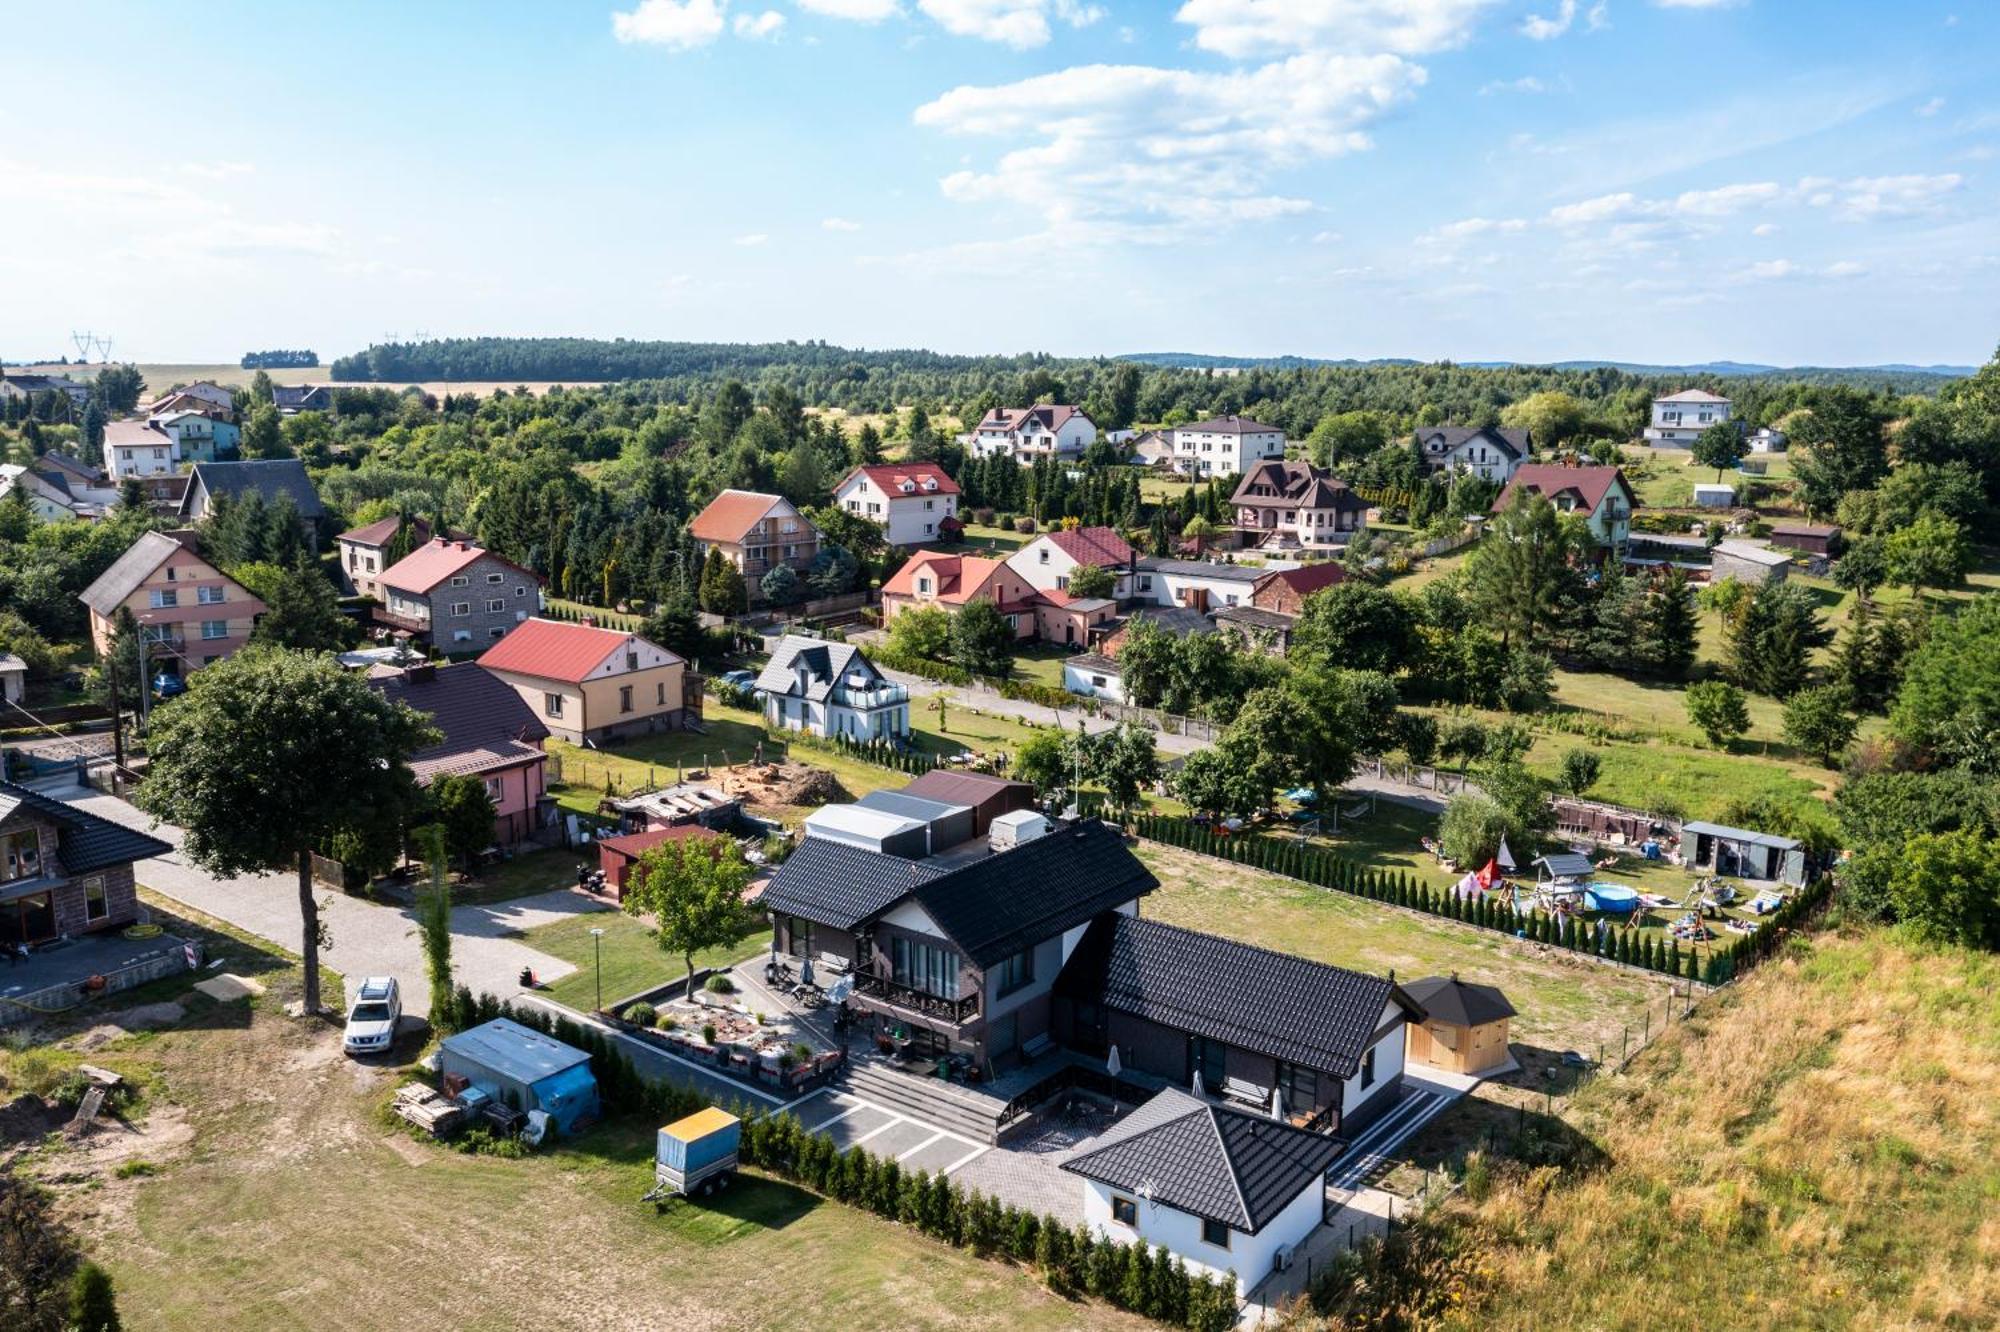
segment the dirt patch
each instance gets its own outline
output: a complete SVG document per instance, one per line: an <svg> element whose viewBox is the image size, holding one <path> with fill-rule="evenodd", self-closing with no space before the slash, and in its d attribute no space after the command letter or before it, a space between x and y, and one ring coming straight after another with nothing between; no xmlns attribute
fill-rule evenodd
<svg viewBox="0 0 2000 1332"><path fill-rule="evenodd" d="M723 782L725 792L740 795L753 804L811 807L844 800L849 797L835 774L827 770L788 760L784 762L750 765L734 770Z"/></svg>
<svg viewBox="0 0 2000 1332"><path fill-rule="evenodd" d="M382 1142L406 1163L412 1166L422 1166L431 1159L429 1151L421 1144L401 1133L392 1132L383 1137Z"/></svg>
<svg viewBox="0 0 2000 1332"><path fill-rule="evenodd" d="M170 1001L137 1006L109 1015L105 1021L90 1028L74 1039L74 1048L85 1053L97 1050L134 1032L162 1029L176 1025L186 1016L182 1004Z"/></svg>
<svg viewBox="0 0 2000 1332"><path fill-rule="evenodd" d="M64 1122L64 1116L60 1107L32 1094L24 1094L0 1107L0 1147L35 1141Z"/></svg>

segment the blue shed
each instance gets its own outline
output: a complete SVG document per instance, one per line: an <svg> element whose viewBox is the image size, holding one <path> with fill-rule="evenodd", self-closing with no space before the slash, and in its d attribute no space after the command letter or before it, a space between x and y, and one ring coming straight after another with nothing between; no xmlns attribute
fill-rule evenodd
<svg viewBox="0 0 2000 1332"><path fill-rule="evenodd" d="M440 1046L439 1071L447 1077L457 1076L491 1094L497 1101L520 1111L540 1110L548 1114L558 1132L566 1134L599 1115L598 1088L589 1067L589 1054L511 1020L501 1018L446 1038Z"/></svg>

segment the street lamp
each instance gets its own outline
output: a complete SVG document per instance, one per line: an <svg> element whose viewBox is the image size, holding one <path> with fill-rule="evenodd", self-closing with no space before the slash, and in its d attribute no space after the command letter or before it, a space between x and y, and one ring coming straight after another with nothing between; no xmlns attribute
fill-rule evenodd
<svg viewBox="0 0 2000 1332"><path fill-rule="evenodd" d="M592 927L589 932L593 937L593 948L595 960L596 982L596 1009L601 1012L603 1008L602 991L601 942L605 930L600 927Z"/></svg>

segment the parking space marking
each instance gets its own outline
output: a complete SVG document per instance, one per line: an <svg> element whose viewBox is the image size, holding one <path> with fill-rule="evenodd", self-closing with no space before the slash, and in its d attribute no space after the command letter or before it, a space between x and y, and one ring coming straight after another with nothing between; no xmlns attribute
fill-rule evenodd
<svg viewBox="0 0 2000 1332"><path fill-rule="evenodd" d="M865 1101L858 1101L855 1105L828 1119L812 1126L810 1131L819 1132L842 1120L861 1111L870 1109L881 1110L882 1108Z"/></svg>
<svg viewBox="0 0 2000 1332"><path fill-rule="evenodd" d="M849 1146L858 1146L867 1142L880 1134L905 1123L914 1123L891 1112L885 1112L891 1115L888 1121L858 1138Z"/></svg>
<svg viewBox="0 0 2000 1332"><path fill-rule="evenodd" d="M899 1163L924 1150L946 1136L945 1130L938 1130L929 1137L895 1158Z"/></svg>
<svg viewBox="0 0 2000 1332"><path fill-rule="evenodd" d="M943 1169L942 1174L950 1175L985 1154L990 1148L985 1145L977 1145L970 1153ZM968 1141L963 1138L959 1141Z"/></svg>

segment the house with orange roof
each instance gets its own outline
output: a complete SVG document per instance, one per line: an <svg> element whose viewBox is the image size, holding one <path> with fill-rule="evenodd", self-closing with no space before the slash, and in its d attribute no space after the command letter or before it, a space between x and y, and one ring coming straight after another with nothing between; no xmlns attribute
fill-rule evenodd
<svg viewBox="0 0 2000 1332"><path fill-rule="evenodd" d="M701 711L700 681L679 655L636 634L593 625L533 618L518 626L480 656L478 664L514 688L551 734L572 744L597 743L636 733L684 729Z"/></svg>
<svg viewBox="0 0 2000 1332"><path fill-rule="evenodd" d="M541 576L496 555L470 540L433 538L381 572L377 585L385 605L375 613L375 619L393 630L419 638L446 653L464 656L500 638L541 611Z"/></svg>
<svg viewBox="0 0 2000 1332"><path fill-rule="evenodd" d="M898 614L912 607L934 605L953 613L975 600L989 600L1003 613L1019 639L1033 638L1038 631L1037 613L1040 593L1003 559L919 550L882 586L883 622L890 625Z"/></svg>
<svg viewBox="0 0 2000 1332"><path fill-rule="evenodd" d="M960 490L953 478L934 462L869 464L856 467L834 488L834 502L838 507L882 527L889 545L915 545L941 539L954 539L963 528L957 516Z"/></svg>
<svg viewBox="0 0 2000 1332"><path fill-rule="evenodd" d="M1113 598L1121 600L1134 596L1137 552L1114 528L1100 526L1055 530L1043 533L1009 557L1008 563L1040 592L1067 591L1072 574L1085 566L1107 568L1114 576Z"/></svg>
<svg viewBox="0 0 2000 1332"><path fill-rule="evenodd" d="M687 526L705 558L710 550L719 550L743 575L754 599L759 581L772 568L782 563L802 572L808 569L819 551L820 534L798 508L782 496L727 488L715 497Z"/></svg>

